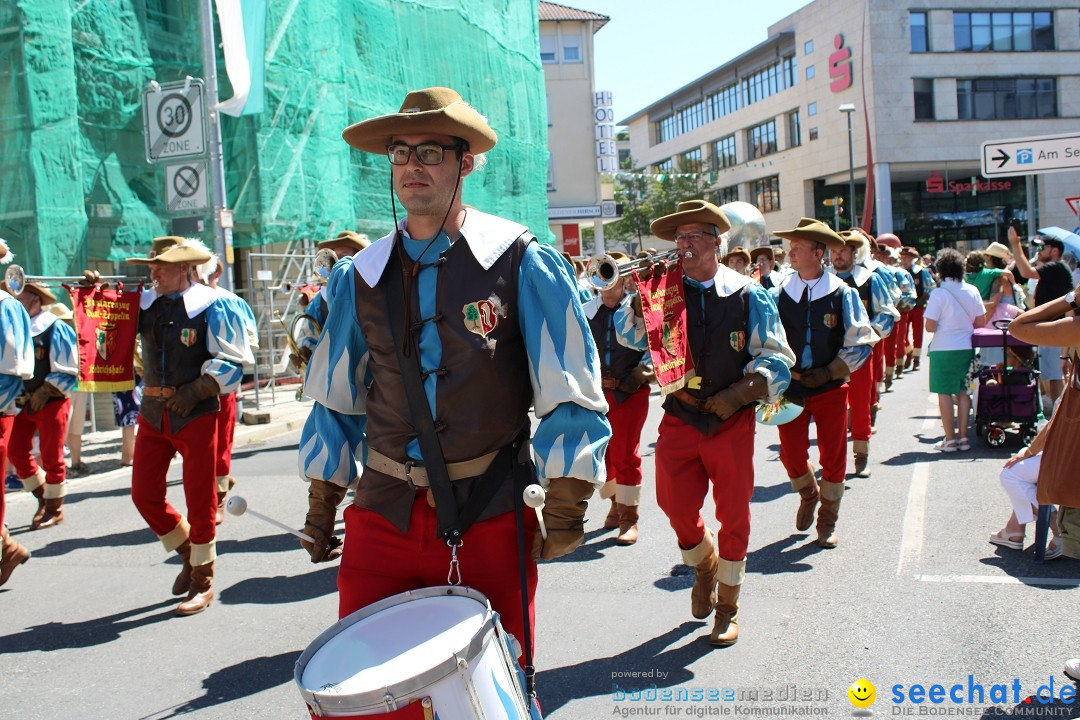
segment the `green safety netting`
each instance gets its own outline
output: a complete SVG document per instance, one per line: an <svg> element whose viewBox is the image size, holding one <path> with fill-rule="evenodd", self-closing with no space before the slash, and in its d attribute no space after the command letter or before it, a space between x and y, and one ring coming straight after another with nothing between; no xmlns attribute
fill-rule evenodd
<svg viewBox="0 0 1080 720"><path fill-rule="evenodd" d="M377 237L392 227L387 160L349 149L339 137L349 123L397 109L408 89L434 85L450 85L487 116L501 138L486 167L465 181L465 202L529 225L542 239L546 239L547 128L543 71L538 58L538 4L512 0L268 0L265 47L265 111L255 115L222 118L228 206L235 210L235 247L255 247L307 237L318 241L350 228ZM198 2L175 0L0 0L0 152L0 232L32 274L70 274L93 260L118 260L147 251L151 237L170 230L172 217L165 206L164 165L146 163L140 99L151 79L163 83L202 76ZM220 98L233 94L219 51ZM201 238L212 245L211 223Z"/></svg>

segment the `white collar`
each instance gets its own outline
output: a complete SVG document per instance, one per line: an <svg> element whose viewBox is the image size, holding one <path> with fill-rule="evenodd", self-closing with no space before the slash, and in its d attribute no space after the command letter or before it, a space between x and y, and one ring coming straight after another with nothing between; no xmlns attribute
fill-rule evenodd
<svg viewBox="0 0 1080 720"><path fill-rule="evenodd" d="M219 295L215 290L199 283L192 283L189 287L180 293L183 299L186 313L190 319L198 315L214 303ZM157 293L155 288L150 288L142 293L140 299L140 308L146 310L160 297Z"/></svg>
<svg viewBox="0 0 1080 720"><path fill-rule="evenodd" d="M702 285L709 287L709 282L713 283L711 286L715 291L717 296L725 298L742 289L753 282L752 278L744 274L737 272L726 266L721 264L718 268L716 275L711 280L704 283L687 278Z"/></svg>
<svg viewBox="0 0 1080 720"><path fill-rule="evenodd" d="M797 301L801 301L804 288L811 287L810 301L814 301L834 292L840 287L846 285L842 279L830 272L826 272L820 277L808 283L796 272L789 276L782 287L789 297Z"/></svg>
<svg viewBox="0 0 1080 720"><path fill-rule="evenodd" d="M42 310L36 317L30 319L30 326L31 336L35 337L41 334L50 327L58 320L57 316L50 312Z"/></svg>
<svg viewBox="0 0 1080 720"><path fill-rule="evenodd" d="M460 234L483 269L488 270L519 236L527 232L528 228L520 224L478 211L468 207ZM393 247L395 233L391 232L354 256L353 265L356 270L370 287L375 287L384 271ZM407 217L398 224L398 230L407 237L406 231Z"/></svg>
<svg viewBox="0 0 1080 720"><path fill-rule="evenodd" d="M851 274L856 286L860 287L868 281L872 275L871 271L861 265L853 264ZM830 272L835 275L839 276L834 267L830 266Z"/></svg>

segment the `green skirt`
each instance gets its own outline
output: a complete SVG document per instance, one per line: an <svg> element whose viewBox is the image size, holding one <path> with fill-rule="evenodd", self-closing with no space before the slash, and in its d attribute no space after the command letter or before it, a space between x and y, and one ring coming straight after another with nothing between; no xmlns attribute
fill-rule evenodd
<svg viewBox="0 0 1080 720"><path fill-rule="evenodd" d="M975 351L971 349L964 350L938 351L932 351L928 353L930 368L929 388L932 393L948 395L955 395L968 391L968 382L967 378Z"/></svg>

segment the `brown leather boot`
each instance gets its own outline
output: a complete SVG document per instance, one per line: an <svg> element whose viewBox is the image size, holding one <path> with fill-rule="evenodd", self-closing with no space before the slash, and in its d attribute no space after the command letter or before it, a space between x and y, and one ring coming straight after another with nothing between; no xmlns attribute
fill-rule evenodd
<svg viewBox="0 0 1080 720"><path fill-rule="evenodd" d="M218 491L217 496L218 502L216 510L215 521L215 525L221 525L225 518L225 506L227 495L227 493Z"/></svg>
<svg viewBox="0 0 1080 720"><path fill-rule="evenodd" d="M638 506L634 505L619 504L619 534L616 540L616 545L627 546L637 543L638 537L637 523L639 518L638 513Z"/></svg>
<svg viewBox="0 0 1080 720"><path fill-rule="evenodd" d="M64 518L63 511L63 497L57 498L49 498L45 500L45 509L41 520L36 526L32 524L30 529L35 530L53 527L62 523Z"/></svg>
<svg viewBox="0 0 1080 720"><path fill-rule="evenodd" d="M917 371L920 366L920 356L914 356L911 371Z"/></svg>
<svg viewBox="0 0 1080 720"><path fill-rule="evenodd" d="M178 605L174 613L179 616L190 616L201 612L211 605L214 598L212 583L214 568L214 562L212 561L204 565L197 565L192 567L190 589L186 600Z"/></svg>
<svg viewBox="0 0 1080 720"><path fill-rule="evenodd" d="M25 547L11 539L6 524L0 530L0 586L5 584L16 567L26 562L31 556L31 552Z"/></svg>
<svg viewBox="0 0 1080 720"><path fill-rule="evenodd" d="M819 499L819 490L815 475L816 469L812 463L808 463L808 471L798 478L790 478L792 489L799 493L801 500L797 511L795 527L800 531L808 530L813 523L814 511Z"/></svg>
<svg viewBox="0 0 1080 720"><path fill-rule="evenodd" d="M603 526L606 529L620 528L619 518L620 518L619 504L612 498L610 509L605 519Z"/></svg>
<svg viewBox="0 0 1080 720"><path fill-rule="evenodd" d="M818 534L817 543L822 548L831 549L836 547L839 539L835 533L835 528L838 518L839 510L845 486L843 482L822 482L821 487L821 505L819 509L816 529Z"/></svg>
<svg viewBox="0 0 1080 720"><path fill-rule="evenodd" d="M714 625L709 640L711 646L718 647L727 647L736 643L739 634L738 621L739 597L741 585L727 585L720 581L718 585L717 600L715 607Z"/></svg>
<svg viewBox="0 0 1080 720"><path fill-rule="evenodd" d="M189 592L191 584L192 567L190 563L191 545L189 540L185 540L176 550L177 554L182 558L183 565L172 586L171 593L175 596L183 595Z"/></svg>
<svg viewBox="0 0 1080 720"><path fill-rule="evenodd" d="M691 593L692 615L698 619L707 618L714 608L716 601L716 577L718 565L718 557L713 534L707 527L704 537L698 545L688 550L680 549L684 563L695 567L695 580Z"/></svg>
<svg viewBox="0 0 1080 720"><path fill-rule="evenodd" d="M895 366L891 365L886 365L883 378L885 392L890 392L895 370Z"/></svg>
<svg viewBox="0 0 1080 720"><path fill-rule="evenodd" d="M852 444L853 448L854 462L854 472L857 477L863 478L870 477L871 473L867 468L868 464L868 441L864 440L853 440Z"/></svg>
<svg viewBox="0 0 1080 720"><path fill-rule="evenodd" d="M41 522L45 512L44 485L42 485L31 491L32 495L38 500L38 506L32 519L31 524L31 529L37 529Z"/></svg>

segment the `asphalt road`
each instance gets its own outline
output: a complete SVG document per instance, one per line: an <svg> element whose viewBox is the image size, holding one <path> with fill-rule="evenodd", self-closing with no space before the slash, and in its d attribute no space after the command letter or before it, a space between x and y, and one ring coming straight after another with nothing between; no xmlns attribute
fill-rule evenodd
<svg viewBox="0 0 1080 720"><path fill-rule="evenodd" d="M931 449L941 433L925 370L900 380L888 396L871 449L873 478L848 480L839 523L840 546L832 551L818 550L812 535L794 530L796 500L779 462L776 429L760 427L755 451L757 478L747 576L740 614L741 640L731 648L716 651L706 641L712 623L693 620L688 609L692 571L680 564L673 534L653 501L653 446L660 414L657 394L642 440L646 476L639 544L619 548L601 527L607 503L590 505L587 543L569 558L542 565L538 598L537 682L546 717L556 720L643 716L852 717L847 688L861 677L876 685L873 716L936 715L996 717L999 710L1035 717L1077 718L1080 706L1023 701L1052 681L1055 697L1072 684L1060 673L1064 659L1080 655L1080 561L1064 559L1037 566L1032 555L994 547L986 535L1002 526L1010 510L996 477L1002 461L1020 446L1016 438L998 450L976 440L973 452L943 456ZM34 503L22 493L9 494L8 522L15 536L35 553L0 592L0 716L24 719L305 718L307 712L292 679L294 662L309 643L336 619L335 567L312 565L294 539L251 516L229 517L219 530L216 603L202 615L177 619L169 589L179 563L166 555L129 502L127 474L120 470L74 481L65 506L66 522L54 530L26 531ZM299 528L306 508L306 487L295 474L298 432L282 427L286 434L239 449L234 459L238 488L251 508ZM911 702L912 685L944 686L944 702ZM172 470L170 495L182 505L177 464ZM961 704L950 701L948 691L959 683Z"/></svg>

